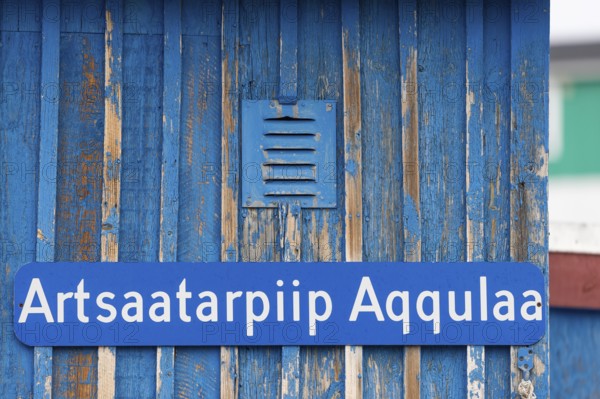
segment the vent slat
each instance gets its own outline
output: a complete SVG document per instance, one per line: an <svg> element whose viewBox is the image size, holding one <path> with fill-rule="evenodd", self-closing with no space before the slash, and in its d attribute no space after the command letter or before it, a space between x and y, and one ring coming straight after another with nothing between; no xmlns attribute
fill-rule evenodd
<svg viewBox="0 0 600 399"><path fill-rule="evenodd" d="M316 120L313 118L308 118L296 117L284 116L282 117L274 117L264 118L264 121L268 121L287 122L313 122Z"/></svg>
<svg viewBox="0 0 600 399"><path fill-rule="evenodd" d="M265 149L267 151L285 151L283 152L292 151L306 151L315 152L317 148L295 147L270 147Z"/></svg>
<svg viewBox="0 0 600 399"><path fill-rule="evenodd" d="M265 192L264 196L271 197L316 197L316 194L307 192L305 193L284 192Z"/></svg>
<svg viewBox="0 0 600 399"><path fill-rule="evenodd" d="M316 181L316 166L313 164L288 164L263 164L262 172L263 174L263 180L266 182L274 182L272 181L283 182Z"/></svg>
<svg viewBox="0 0 600 399"><path fill-rule="evenodd" d="M296 137L301 136L299 137L308 136L313 137L318 135L319 134L315 132L297 131L270 131L263 133L267 136L291 136Z"/></svg>

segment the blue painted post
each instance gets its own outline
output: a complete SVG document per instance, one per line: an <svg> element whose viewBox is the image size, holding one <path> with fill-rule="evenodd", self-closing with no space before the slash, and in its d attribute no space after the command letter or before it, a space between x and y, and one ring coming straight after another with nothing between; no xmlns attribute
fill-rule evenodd
<svg viewBox="0 0 600 399"><path fill-rule="evenodd" d="M103 179L102 206L101 262L118 262L119 246L120 201L121 177L122 103L122 65L123 43L123 0L111 0L106 3L105 16L106 20L105 41L105 70L104 93L105 97ZM115 347L98 347L98 397L102 399L111 399L115 397L115 385L116 351Z"/></svg>
<svg viewBox="0 0 600 399"><path fill-rule="evenodd" d="M36 262L50 262L55 260L56 189L57 169L51 165L57 165L58 125L58 97L60 38L60 7L55 1L45 0L43 4L43 10L55 9L56 13L55 18L43 17L42 21L41 88L57 87L55 91L49 91L42 90L40 113L41 113L38 182L37 239ZM36 347L34 351L34 399L50 399L52 395L52 347Z"/></svg>
<svg viewBox="0 0 600 399"><path fill-rule="evenodd" d="M484 209L483 168L485 164L483 142L484 133L482 124L483 108L482 88L484 79L483 70L484 51L483 30L483 0L466 3L466 36L467 40L466 59L466 153L466 236L466 258L468 262L483 261L484 222L485 218ZM467 383L468 397L474 399L485 399L485 346L467 346Z"/></svg>
<svg viewBox="0 0 600 399"><path fill-rule="evenodd" d="M181 6L181 0L164 1L164 45L163 88L162 160L161 165L161 196L160 207L161 217L159 253L159 262L177 262L178 219L179 201L178 197L179 187L179 160L180 138L181 98L182 53ZM158 399L166 399L175 397L175 347L157 347L156 395Z"/></svg>
<svg viewBox="0 0 600 399"><path fill-rule="evenodd" d="M529 261L540 267L546 279L546 288L548 291L548 214L547 201L548 145L548 84L549 62L549 0L537 0L533 2L522 0L513 0L511 4L511 121L510 156L510 243L511 261ZM548 333L543 339L531 347L533 351L533 366L531 378L537 397L542 398L549 397L549 354ZM517 347L512 347L511 352L511 390L513 398L518 398L518 387L523 378L521 371L517 367ZM548 323L548 303L544 303L545 321ZM549 331L548 324L545 331Z"/></svg>

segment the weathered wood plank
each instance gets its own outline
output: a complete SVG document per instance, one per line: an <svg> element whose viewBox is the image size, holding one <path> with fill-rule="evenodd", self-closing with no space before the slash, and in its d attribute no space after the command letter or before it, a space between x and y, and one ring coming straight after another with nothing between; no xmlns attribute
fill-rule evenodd
<svg viewBox="0 0 600 399"><path fill-rule="evenodd" d="M402 204L403 191L402 176L401 95L401 64L399 40L399 22L398 1L386 1L380 4L360 2L360 32L361 80L362 144L363 250L363 260L368 261L402 261L404 250ZM404 391L402 373L405 368L403 364L404 348L398 348L394 353L400 374L393 374L394 370L384 366L390 362L389 356L376 348L366 346L363 350L364 366L370 365L369 373L363 373L364 397L380 397L379 381L389 381L383 391L400 393Z"/></svg>
<svg viewBox="0 0 600 399"><path fill-rule="evenodd" d="M325 2L312 0L298 2L298 94L300 99L325 100L336 101L336 141L339 149L344 141L343 115L343 72L342 51L341 6L339 2ZM337 170L331 165L326 165L318 172L325 185L337 184L337 209L303 209L301 250L302 260L306 262L319 261L341 261L344 257L344 197L342 188L344 183L344 151L337 151L336 158ZM304 398L342 396L344 388L344 346L332 346L330 347L300 347L300 396Z"/></svg>
<svg viewBox="0 0 600 399"><path fill-rule="evenodd" d="M361 63L360 52L360 28L359 1L342 1L342 13L341 17L342 33L343 85L343 97L344 161L345 204L345 255L346 261L361 262L363 258L362 199L362 176L361 103L360 68ZM363 394L363 348L356 346L345 346L345 397L362 398Z"/></svg>
<svg viewBox="0 0 600 399"><path fill-rule="evenodd" d="M363 249L362 222L362 145L361 134L362 128L360 70L361 61L360 54L360 31L358 1L347 1L342 3L342 48L343 70L343 108L344 150L345 213L345 260L352 262L361 262Z"/></svg>
<svg viewBox="0 0 600 399"><path fill-rule="evenodd" d="M486 261L508 261L510 257L509 243L510 235L510 124L510 26L511 20L509 0L503 0L497 3L484 2L484 50L483 117L485 164L480 168L472 168L484 181L484 210L485 214L484 235L484 256ZM509 348L489 346L485 350L485 360L486 366L485 383L486 397L495 398L505 398L510 396L510 375L506 370L510 369L510 359Z"/></svg>
<svg viewBox="0 0 600 399"><path fill-rule="evenodd" d="M181 1L164 1L163 78L162 103L163 114L162 123L162 147L160 209L159 262L177 262L177 254L179 194L179 168L180 146L182 57ZM160 399L171 398L175 396L175 347L158 347L156 353L156 397Z"/></svg>
<svg viewBox="0 0 600 399"><path fill-rule="evenodd" d="M20 344L13 332L13 283L15 274L21 266L37 259L36 246L36 218L37 184L36 177L40 173L36 166L39 154L38 143L40 139L40 100L39 93L23 90L22 82L27 82L28 87L37 88L40 84L41 37L39 33L29 32L8 32L4 30L0 34L0 84L3 88L0 98L0 162L2 169L0 176L0 269L0 324L3 328L0 332L0 397L32 397L34 393L33 349ZM47 145L44 146L45 151L51 152ZM5 22L1 28L5 29Z"/></svg>
<svg viewBox="0 0 600 399"><path fill-rule="evenodd" d="M104 148L103 167L101 256L101 262L118 262L119 250L119 237L121 182L122 124L122 93L123 19L118 17L123 14L123 0L115 0L106 3L105 13L106 23L105 38L104 101ZM102 399L111 399L115 397L116 348L112 347L99 347L98 352L98 397Z"/></svg>
<svg viewBox="0 0 600 399"><path fill-rule="evenodd" d="M119 229L119 260L125 262L159 261L159 232L160 222L161 138L162 116L160 112L155 112L161 108L162 72L155 65L162 62L163 54L163 39L159 36L130 34L123 37L122 147L121 172L122 176ZM116 352L115 391L116 397L154 397L156 384L156 352L154 348L132 347L119 347Z"/></svg>
<svg viewBox="0 0 600 399"><path fill-rule="evenodd" d="M177 249L177 260L188 262L216 262L220 261L221 243L221 107L221 4L208 1L193 3L183 2L183 33L191 33L192 26L185 27L185 21L203 21L196 27L206 36L186 35L182 36L182 92L179 173L179 207ZM175 361L175 388L176 396L187 398L197 397L201 393L204 398L219 398L220 371L221 365L220 348L177 347Z"/></svg>
<svg viewBox="0 0 600 399"><path fill-rule="evenodd" d="M240 28L239 5L236 0L224 0L222 6L221 64L222 120L221 143L221 232L220 257L222 262L239 260L238 202L239 194L239 159L239 94L238 47L240 42L239 35ZM220 396L226 399L237 399L239 392L239 372L238 349L231 347L221 347Z"/></svg>
<svg viewBox="0 0 600 399"><path fill-rule="evenodd" d="M98 33L103 34L105 29L105 11L104 2L100 0L91 0L93 1L79 2L60 1L61 28L61 32L66 33ZM44 9L44 15L49 16L53 16L55 12L54 9ZM119 14L117 18L122 19L125 15Z"/></svg>
<svg viewBox="0 0 600 399"><path fill-rule="evenodd" d="M468 262L484 260L483 244L484 234L484 189L481 171L484 164L483 131L482 119L483 115L483 100L482 95L484 50L483 29L483 1L466 3L466 38L467 42L466 57L466 151L466 179L465 183L466 199L466 258ZM467 346L467 392L468 398L477 399L485 399L485 346Z"/></svg>
<svg viewBox="0 0 600 399"><path fill-rule="evenodd" d="M280 223L280 248L284 262L297 262L301 260L301 253L300 253L302 233L301 221L302 219L300 206L296 204L282 204L278 207ZM300 359L300 348L297 346L282 346L281 387L281 397L284 399L293 399L299 397Z"/></svg>
<svg viewBox="0 0 600 399"><path fill-rule="evenodd" d="M418 38L419 120L420 192L422 224L422 261L464 261L466 238L465 223L466 217L465 194L464 190L466 149L465 134L465 89L466 78L465 48L466 42L465 31L466 11L464 6L443 4L433 1L419 1L417 5L419 17ZM421 397L465 397L467 393L467 367L464 347L421 347Z"/></svg>
<svg viewBox="0 0 600 399"><path fill-rule="evenodd" d="M182 0L182 7L184 11L182 14L182 32L184 36L215 36L220 37L222 30L221 26L222 10L222 1L217 2L210 0ZM220 82L221 79L216 80Z"/></svg>
<svg viewBox="0 0 600 399"><path fill-rule="evenodd" d="M402 203L404 250L404 260L417 262L421 261L421 210L420 187L419 134L419 113L417 65L418 59L418 17L416 0L399 4L401 91L401 104L402 118L401 122L402 142L402 189L403 194ZM404 372L404 398L420 398L420 377L421 363L419 347L405 347L403 360Z"/></svg>
<svg viewBox="0 0 600 399"><path fill-rule="evenodd" d="M548 267L548 220L547 197L548 149L548 82L549 50L549 0L539 0L532 2L514 0L511 4L511 130L510 153L510 247L511 261L528 261L537 265L544 273L547 289ZM537 397L542 398L549 397L549 367L548 334L532 347L534 362L531 378ZM516 367L517 361L517 347L512 347L511 352L511 397L518 397L518 385L522 378L520 370ZM548 315L548 303L543 303L544 311Z"/></svg>
<svg viewBox="0 0 600 399"><path fill-rule="evenodd" d="M280 72L279 87L279 94L278 99L281 104L292 104L296 102L297 98L298 55L298 7L297 0L280 0L279 15L280 32L279 41L280 63L279 68Z"/></svg>
<svg viewBox="0 0 600 399"><path fill-rule="evenodd" d="M293 104L297 101L298 49L298 5L296 0L281 0L279 10L280 35L279 40L280 62L279 67L279 104ZM291 204L281 204L278 209L280 224L280 242L283 261L288 262L295 262L300 261L301 257L300 251L302 230L301 223L301 210L299 205ZM285 399L299 398L300 360L300 348L296 346L286 346L282 348L281 373L281 397Z"/></svg>
<svg viewBox="0 0 600 399"><path fill-rule="evenodd" d="M56 164L57 160L58 130L58 90L53 93L47 92L41 94L41 108L39 163L42 167L38 168L37 231L36 262L53 261L55 257L56 193L56 168L52 168L48 176L44 176L39 172L44 170L44 165ZM41 87L49 87L59 81L60 29L59 21L61 16L59 14L55 20L44 18L42 22ZM52 395L52 347L36 347L34 351L34 398L50 399ZM50 4L50 1L45 1L42 5L44 9L54 6L59 10L56 4ZM42 249L48 247L48 252Z"/></svg>
<svg viewBox="0 0 600 399"><path fill-rule="evenodd" d="M279 18L279 3L264 3L251 5L247 3L240 7L239 20L239 83L238 90L242 99L276 99L278 92L277 88L279 79L279 25L271 22ZM239 347L239 396L245 398L257 397L276 398L281 396L281 347ZM242 214L242 261L281 261L281 254L279 247L279 226L277 209L243 209ZM235 164L241 174L239 158ZM235 176L230 168L230 177Z"/></svg>
<svg viewBox="0 0 600 399"><path fill-rule="evenodd" d="M7 32L33 32L40 33L42 30L42 0L29 0L20 2L4 1L0 9L0 30ZM58 6L58 1L50 3L45 3L52 8L49 16L54 20L54 14L59 11L55 8Z"/></svg>
<svg viewBox="0 0 600 399"><path fill-rule="evenodd" d="M299 63L298 82L299 97L303 99L330 100L338 102L336 120L336 143L343 143L343 108L340 104L343 95L342 58L340 47L342 42L341 17L339 5L335 3L313 0L299 2ZM338 205L336 209L303 209L303 228L302 253L303 261L342 261L344 254L344 235L343 231L344 211L342 205L344 201L343 191L338 189L336 201ZM337 170L331 165L324 165L320 173L325 184L337 184L338 188L343 187L344 177L342 166L344 162L344 151L337 151Z"/></svg>
<svg viewBox="0 0 600 399"><path fill-rule="evenodd" d="M64 88L59 98L59 134L57 172L56 261L100 261L100 253L102 178L104 108L104 36L99 34L63 34L60 43L60 78L59 87ZM97 350L93 348L54 348L53 353L53 397L97 398Z"/></svg>
<svg viewBox="0 0 600 399"><path fill-rule="evenodd" d="M157 35L164 35L163 27L164 7L170 3L179 3L179 1L169 0L160 1L154 0L126 0L123 12L123 28L124 34Z"/></svg>

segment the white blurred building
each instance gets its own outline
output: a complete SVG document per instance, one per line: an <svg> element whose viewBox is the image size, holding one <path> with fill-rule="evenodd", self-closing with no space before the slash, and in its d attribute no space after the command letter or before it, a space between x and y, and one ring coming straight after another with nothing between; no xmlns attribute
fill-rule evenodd
<svg viewBox="0 0 600 399"><path fill-rule="evenodd" d="M600 13L600 2L581 0L557 0L551 2L551 54L550 77L550 142L549 189L550 251L572 251L588 253L600 253L600 24L598 20Z"/></svg>

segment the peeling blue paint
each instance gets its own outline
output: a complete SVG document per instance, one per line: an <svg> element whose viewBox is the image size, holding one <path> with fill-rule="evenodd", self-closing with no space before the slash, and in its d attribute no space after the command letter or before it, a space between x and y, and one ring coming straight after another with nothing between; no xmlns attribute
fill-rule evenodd
<svg viewBox="0 0 600 399"><path fill-rule="evenodd" d="M392 0L376 5L359 1L356 32L361 65L349 64L360 70L362 165L344 161L342 58L341 2L299 2L297 26L297 93L299 99L336 101L337 170L325 171L335 186L335 210L290 210L301 214L301 260L342 260L345 246L344 170L353 175L362 167L364 210L351 217L363 220L363 258L401 260L417 237L423 238L423 260L462 259L467 251L466 219L483 223L483 240L476 252L490 262L510 259L510 226L520 226L530 242L520 247L518 255L546 267L547 238L534 233L546 230L546 157L547 67L545 35L548 1L483 3L483 19L482 82L468 82L482 90L483 155L468 167L473 184L465 192L465 82L468 45L469 2L439 11L446 4L432 1L417 2L418 32L411 32L398 16L406 15L408 4ZM48 186L56 185L56 211L56 258L63 260L98 260L101 234L119 233L120 258L156 259L159 249L160 155L163 149L162 89L168 85L168 60L163 60L164 33L168 31L162 1L135 2L112 15L124 23L112 44L116 49L111 83L121 83L123 138L123 159L108 159L109 179L122 173L121 212L101 224L102 158L104 119L104 4L96 0L87 8L63 5L58 45L42 41L42 17L42 3L33 0L14 18L7 14L13 9L1 6L0 69L3 84L27 82L16 94L3 92L1 161L26 165L16 176L2 174L0 241L24 243L25 252L5 254L1 268L8 271L0 285L10 291L11 276L35 248L35 202L44 198ZM240 136L236 125L227 133L229 164L222 166L222 59L237 51L240 62L226 66L237 73L237 82L227 95L235 106L238 99L269 100L277 98L280 67L279 4L266 2L239 8L239 22L232 3L182 1L181 101L166 101L165 114L180 104L179 154L167 163L169 174L179 172L178 192L164 198L178 213L174 222L163 230L165 246L184 261L219 261L221 249L221 192L225 186L237 196L242 177L239 170ZM405 57L415 40L418 58L420 197L418 203L403 191L402 180L412 167L402 162L402 75L406 73ZM53 145L37 138L44 120L39 93L33 93L44 73L53 73L46 64L40 71L41 50L58 50L61 94L58 105L58 179L35 181L42 153ZM217 349L177 348L173 380L175 392L182 396L220 397L220 355ZM281 349L240 349L238 361L230 366L240 397L278 395L281 366ZM342 348L301 348L300 393L308 397L344 395L344 360ZM259 254L262 261L278 260L282 227L274 210L240 211L239 228L240 246L228 245L225 252L233 259ZM439 349L423 351L421 383L423 396L463 396L466 385L465 350ZM75 396L97 383L96 350L57 349L52 360L54 397ZM369 348L364 351L363 387L366 396L385 391L390 398L404 393L402 348ZM153 349L131 350L117 352L117 393L125 395L134 390L153 396L156 363ZM19 376L0 382L0 395L29 397L35 391L33 354L3 340L1 369L11 376L17 363ZM509 348L487 347L485 353L487 397L510 397ZM40 247L52 243L52 220L38 218ZM536 381L537 397L546 396L548 368ZM521 84L530 82L542 89L533 96L524 95ZM77 369L89 371L85 380L74 382L68 378ZM107 92L108 105L117 103L115 84ZM483 205L483 215L468 211L470 203ZM548 351L545 341L535 352L546 360ZM232 45L221 48L223 31ZM84 12L99 9L98 19ZM537 23L525 23L527 16L537 17ZM134 9L136 18L122 18ZM222 27L223 12L230 22ZM510 182L511 162L515 178Z"/></svg>

